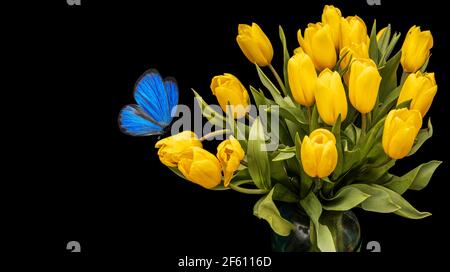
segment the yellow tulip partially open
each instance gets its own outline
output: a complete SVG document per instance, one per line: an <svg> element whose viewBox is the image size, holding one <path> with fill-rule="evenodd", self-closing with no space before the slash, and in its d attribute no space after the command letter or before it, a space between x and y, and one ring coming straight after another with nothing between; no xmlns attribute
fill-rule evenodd
<svg viewBox="0 0 450 272"><path fill-rule="evenodd" d="M350 69L349 90L349 99L351 103L359 112L364 114L370 112L374 107L377 99L379 88L381 81L381 77L378 71L376 64L370 59L356 59L352 61Z"/></svg>
<svg viewBox="0 0 450 272"><path fill-rule="evenodd" d="M181 156L180 160L178 164L178 168L185 178L192 182L202 186L205 188L210 189L215 187L221 183L221 166L218 160L214 155L207 151L202 148L194 146L187 149Z"/></svg>
<svg viewBox="0 0 450 272"><path fill-rule="evenodd" d="M287 68L289 85L294 99L296 102L304 106L312 106L315 101L315 91L316 87L317 75L313 62L309 56L303 52L304 51L300 48L296 50L294 56L289 59Z"/></svg>
<svg viewBox="0 0 450 272"><path fill-rule="evenodd" d="M419 70L424 64L428 58L430 54L430 50L433 46L433 39L432 35L430 31L421 31L419 27L413 25L408 32L403 44L402 49L402 53L400 61L405 72L413 73Z"/></svg>
<svg viewBox="0 0 450 272"><path fill-rule="evenodd" d="M221 142L217 148L217 157L221 163L222 169L224 176L224 185L226 188L229 184L234 173L238 168L241 162L245 155L244 151L241 146L239 142L231 135L229 139Z"/></svg>
<svg viewBox="0 0 450 272"><path fill-rule="evenodd" d="M364 22L360 17L356 16L350 16L341 19L341 30L340 49L347 47L349 47L354 43L359 44L361 43L370 44L370 40L367 33L367 28Z"/></svg>
<svg viewBox="0 0 450 272"><path fill-rule="evenodd" d="M301 145L301 163L306 174L311 177L316 177L323 178L329 176L335 169L337 164L338 156L336 145L336 138L330 131L321 128L313 131L309 136L305 136Z"/></svg>
<svg viewBox="0 0 450 272"><path fill-rule="evenodd" d="M416 110L409 110L406 108L395 110L391 110L387 116L385 121L382 139L383 148L386 154L393 159L400 159L406 156L410 151L414 143L414 141L422 125L422 118L420 112Z"/></svg>
<svg viewBox="0 0 450 272"><path fill-rule="evenodd" d="M239 24L238 29L238 34L236 39L239 46L244 54L250 62L255 63L259 66L267 66L271 63L273 56L273 48L270 41L257 23L251 23L253 25Z"/></svg>
<svg viewBox="0 0 450 272"><path fill-rule="evenodd" d="M249 103L249 97L248 93L246 89L240 81L234 75L227 73L223 75L215 76L212 80L210 87L213 93L216 97L223 111L228 114L232 114L233 118L243 118L250 108ZM227 112L228 108L230 109L231 113Z"/></svg>
<svg viewBox="0 0 450 272"><path fill-rule="evenodd" d="M321 72L317 80L317 87L315 97L318 111L320 116L325 123L332 126L336 121L339 115L341 115L341 121L345 120L347 113L348 108L345 91L339 73L335 71L333 73L330 69L326 69Z"/></svg>
<svg viewBox="0 0 450 272"><path fill-rule="evenodd" d="M341 20L342 16L341 11L337 8L331 5L325 5L322 15L322 23L330 26L334 45L335 45L336 50L339 49L341 36Z"/></svg>
<svg viewBox="0 0 450 272"><path fill-rule="evenodd" d="M337 57L330 26L327 24L318 23L314 24L310 23L305 30L304 37L302 35L301 28L298 32L297 35L299 43L304 52L309 55L314 63L317 70L321 71L327 68L331 69L335 66Z"/></svg>
<svg viewBox="0 0 450 272"><path fill-rule="evenodd" d="M165 165L169 167L176 167L180 159L182 153L189 148L193 146L202 148L202 143L197 137L195 133L191 131L184 131L180 133L160 140L155 144L155 148L159 148L158 153L159 158L161 162Z"/></svg>

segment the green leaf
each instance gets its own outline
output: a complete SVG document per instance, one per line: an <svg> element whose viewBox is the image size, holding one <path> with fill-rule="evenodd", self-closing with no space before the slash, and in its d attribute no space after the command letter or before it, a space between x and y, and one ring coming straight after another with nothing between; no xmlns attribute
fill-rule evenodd
<svg viewBox="0 0 450 272"><path fill-rule="evenodd" d="M365 193L371 196L360 204L361 208L365 209L365 210L383 213L390 213L392 212L400 216L412 219L420 219L432 215L427 212L419 212L409 203L397 193L383 186L375 184L367 185L369 184L354 184L348 185L358 189Z"/></svg>
<svg viewBox="0 0 450 272"><path fill-rule="evenodd" d="M431 161L420 165L401 177L395 176L387 183L383 185L383 186L388 188L392 190L401 195L408 189L416 190L420 190L426 187L430 180L434 172L437 168L442 162L440 161Z"/></svg>
<svg viewBox="0 0 450 272"><path fill-rule="evenodd" d="M306 120L302 120L301 117L300 110L296 108L286 107L278 107L279 115L283 118L291 121L305 128L307 128L307 125ZM266 111L269 112L271 112L274 105L267 107Z"/></svg>
<svg viewBox="0 0 450 272"><path fill-rule="evenodd" d="M318 123L319 121L319 115L316 103L313 107L312 112L310 124L309 129L310 133L311 132L319 127Z"/></svg>
<svg viewBox="0 0 450 272"><path fill-rule="evenodd" d="M379 52L376 35L377 34L376 29L376 20L374 20L370 36L369 52L369 56L377 65L379 60L378 53Z"/></svg>
<svg viewBox="0 0 450 272"><path fill-rule="evenodd" d="M381 36L378 42L379 51L381 52L381 55L384 55L388 46L391 34L391 25L389 24L384 32Z"/></svg>
<svg viewBox="0 0 450 272"><path fill-rule="evenodd" d="M370 195L365 193L358 189L354 187L350 186L345 186L336 193L334 197L327 199L323 202L323 208L327 210L338 211L344 211L349 210L355 207L367 199Z"/></svg>
<svg viewBox="0 0 450 272"><path fill-rule="evenodd" d="M428 121L428 128L425 129L421 129L417 136L416 141L411 150L408 156L410 156L416 153L421 146L422 146L425 141L432 137L433 133L433 128L431 122L431 118L429 118Z"/></svg>
<svg viewBox="0 0 450 272"><path fill-rule="evenodd" d="M254 100L256 105L259 107L261 105L267 106L268 105L274 105L275 103L274 101L269 99L265 97L263 93L254 88L255 87L250 86L250 89Z"/></svg>
<svg viewBox="0 0 450 272"><path fill-rule="evenodd" d="M322 213L322 207L320 202L317 198L315 194L311 192L304 198L299 201L301 205L307 214L310 218L312 223L314 224L314 228L316 232L317 246L322 252L335 252L336 250L334 243L333 238L330 231L327 226L319 223L319 219Z"/></svg>
<svg viewBox="0 0 450 272"><path fill-rule="evenodd" d="M282 107L290 107L287 103L283 98L280 92L277 88L264 73L259 66L255 64L256 70L257 68L258 75L262 83L268 90L271 94L274 99L275 102Z"/></svg>
<svg viewBox="0 0 450 272"><path fill-rule="evenodd" d="M251 127L249 137L247 152L248 169L251 176L256 186L261 189L270 189L271 185L270 174L270 166L268 157L268 153L262 149L265 144L265 137L263 127L259 118L257 117Z"/></svg>
<svg viewBox="0 0 450 272"><path fill-rule="evenodd" d="M361 156L361 150L358 148L357 148L350 151L346 150L344 150L343 154L344 162L342 168L342 173L346 173L348 171L356 164L360 162Z"/></svg>
<svg viewBox="0 0 450 272"><path fill-rule="evenodd" d="M427 217L431 215L431 213L427 212L421 212L417 210L399 194L389 189L379 185L373 184L372 186L388 193L390 198L394 203L400 207L401 208L394 212L396 214L403 217L411 219L421 219Z"/></svg>
<svg viewBox="0 0 450 272"><path fill-rule="evenodd" d="M402 207L393 202L389 194L385 191L378 188L373 185L363 184L352 184L347 187L352 187L358 189L362 192L371 196L367 198L367 199L360 204L361 208L367 211L382 213L390 213L398 211Z"/></svg>
<svg viewBox="0 0 450 272"><path fill-rule="evenodd" d="M335 136L336 140L336 146L338 154L338 159L336 167L332 175L333 179L337 179L337 177L341 175L344 161L343 154L343 149L341 139L341 116L340 113L333 127L332 128L332 132Z"/></svg>
<svg viewBox="0 0 450 272"><path fill-rule="evenodd" d="M289 86L287 69L289 58L290 58L287 47L286 38L283 30L281 26L279 26L279 33L280 39L282 43L283 51L283 70L284 80L284 84L286 88L286 92L288 92L284 95L288 95L291 96L290 86Z"/></svg>
<svg viewBox="0 0 450 272"><path fill-rule="evenodd" d="M381 58L380 59L379 66L383 66L386 62L387 58L388 60L396 44L401 36L401 34L399 33L394 33L394 34L389 44L386 49L382 54Z"/></svg>
<svg viewBox="0 0 450 272"><path fill-rule="evenodd" d="M278 201L280 201L288 203L298 203L299 199L299 197L285 186L279 183L278 183L274 185L273 190L273 194L272 199Z"/></svg>
<svg viewBox="0 0 450 272"><path fill-rule="evenodd" d="M388 94L398 86L397 77L397 70L400 62L401 54L401 50L393 57L381 68L380 69L380 74L382 78L379 90L379 101L383 103L384 103L385 100Z"/></svg>
<svg viewBox="0 0 450 272"><path fill-rule="evenodd" d="M271 160L274 161L280 161L287 160L295 156L295 153L293 152L281 152L273 159Z"/></svg>
<svg viewBox="0 0 450 272"><path fill-rule="evenodd" d="M366 158L370 151L375 145L376 142L378 142L382 135L381 131L384 126L385 116L384 118L377 122L369 131L367 135L363 144L361 154L361 158Z"/></svg>
<svg viewBox="0 0 450 272"><path fill-rule="evenodd" d="M283 218L280 213L273 201L272 196L274 192L274 187L268 194L264 196L255 204L253 212L256 217L266 220L270 225L274 232L281 236L288 236L293 228L295 226L291 222Z"/></svg>
<svg viewBox="0 0 450 272"><path fill-rule="evenodd" d="M388 170L394 166L396 161L394 160L390 160L390 161L383 165L378 167L370 167L365 171L361 174L360 181L363 183L369 183L367 184L373 183L380 184L384 181L383 176L388 173Z"/></svg>
<svg viewBox="0 0 450 272"><path fill-rule="evenodd" d="M351 124L345 128L344 132L344 136L351 141L352 147L357 143L360 136L361 132L360 128L356 127L353 123Z"/></svg>
<svg viewBox="0 0 450 272"><path fill-rule="evenodd" d="M289 177L287 174L284 162L282 161L273 161L277 152L271 152L269 158L271 179L271 183L282 183L282 184L291 188L290 185Z"/></svg>
<svg viewBox="0 0 450 272"><path fill-rule="evenodd" d="M237 171L234 175L232 179L233 182L235 182L243 180L251 180L251 177L248 168L245 168L245 169Z"/></svg>
<svg viewBox="0 0 450 272"><path fill-rule="evenodd" d="M226 126L226 120L221 113L218 112L212 109L203 99L193 88L192 90L194 93L195 97L202 112L202 114L209 122L218 127L223 128Z"/></svg>
<svg viewBox="0 0 450 272"><path fill-rule="evenodd" d="M385 99L384 103L379 103L377 107L375 108L374 109L374 116L373 123L374 123L378 122L381 118L388 114L388 112L392 109L393 109L397 102L397 99L399 96L401 88L399 86L387 94L387 96Z"/></svg>
<svg viewBox="0 0 450 272"><path fill-rule="evenodd" d="M405 101L404 101L397 105L396 108L397 109L405 108L409 108L412 101L412 99L410 99Z"/></svg>

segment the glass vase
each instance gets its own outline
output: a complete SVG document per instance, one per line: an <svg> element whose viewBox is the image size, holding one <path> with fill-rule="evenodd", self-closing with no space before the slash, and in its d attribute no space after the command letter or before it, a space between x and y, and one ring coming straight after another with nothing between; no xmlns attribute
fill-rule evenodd
<svg viewBox="0 0 450 272"><path fill-rule="evenodd" d="M307 214L297 205L286 204L279 207L280 212L283 217L293 223L294 227L289 236L281 236L272 231L272 250L275 252L316 252L321 251L311 242L310 235L310 220ZM337 252L352 252L359 251L361 240L360 226L357 218L352 211L338 212L323 211L319 223L327 225L332 233Z"/></svg>

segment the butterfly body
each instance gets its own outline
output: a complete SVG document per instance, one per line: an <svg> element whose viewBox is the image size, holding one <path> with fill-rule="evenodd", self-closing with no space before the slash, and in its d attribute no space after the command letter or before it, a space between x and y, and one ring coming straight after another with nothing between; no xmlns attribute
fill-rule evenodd
<svg viewBox="0 0 450 272"><path fill-rule="evenodd" d="M124 106L120 112L119 117L119 126L122 132L134 136L140 136L159 135L163 134L170 124L172 120L172 110L176 109L179 97L177 84L174 78L166 78L164 81L156 69L150 69L143 74L137 81L134 90L134 97L137 104L132 104Z"/></svg>

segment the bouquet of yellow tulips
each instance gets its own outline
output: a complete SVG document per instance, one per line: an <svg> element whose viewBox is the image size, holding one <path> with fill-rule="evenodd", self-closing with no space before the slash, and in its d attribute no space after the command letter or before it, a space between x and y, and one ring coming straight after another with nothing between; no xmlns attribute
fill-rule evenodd
<svg viewBox="0 0 450 272"><path fill-rule="evenodd" d="M426 217L431 213L418 211L401 196L406 190L421 190L427 185L441 161L431 161L420 165L399 177L388 172L398 159L413 155L434 132L429 118L425 129L422 124L437 91L434 74L426 71L433 42L432 34L414 25L408 32L400 50L395 53L394 49L401 35L393 32L390 25L377 32L375 22L369 35L363 20L357 16L343 17L339 8L325 5L320 23L309 23L306 29L299 29L297 37L300 46L290 55L283 30L279 27L279 35L282 43L283 73L278 73L272 65L274 51L270 40L256 23L239 25L236 41L247 59L254 64L262 86L248 86L257 110L253 111L248 90L235 75L227 73L213 77L210 87L225 115L207 104L195 90L195 96L204 117L217 129L212 135L227 135L214 154L204 149L202 143L209 135L199 138L193 131L187 131L159 140L156 144L160 161L183 178L211 190L234 190L241 193L262 195L254 207L254 215L267 221L277 235L288 236L295 227L279 210L281 203L295 203L309 219L311 230L311 242L319 251L337 251L333 225L325 224L321 217L325 211L347 211L357 207L371 212L392 213L415 220ZM401 78L396 74L400 65L403 69ZM270 77L265 73L265 69L271 73Z"/></svg>

